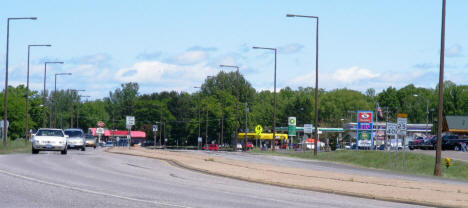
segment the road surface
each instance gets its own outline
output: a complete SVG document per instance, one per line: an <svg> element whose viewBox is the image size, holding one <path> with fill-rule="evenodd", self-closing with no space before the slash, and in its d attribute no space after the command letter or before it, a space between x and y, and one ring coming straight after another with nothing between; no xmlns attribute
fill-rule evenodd
<svg viewBox="0 0 468 208"><path fill-rule="evenodd" d="M145 158L107 153L100 150L88 149L84 152L78 151L69 151L69 155L61 155L55 152L42 152L38 155L26 154L0 155L0 207L136 207L418 207L413 205L388 202L322 193L284 188L247 182L190 171L172 165L166 162Z"/></svg>

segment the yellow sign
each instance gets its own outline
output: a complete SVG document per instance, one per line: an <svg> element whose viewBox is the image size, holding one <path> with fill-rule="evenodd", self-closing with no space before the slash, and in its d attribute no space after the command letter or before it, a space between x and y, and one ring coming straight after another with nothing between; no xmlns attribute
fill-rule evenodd
<svg viewBox="0 0 468 208"><path fill-rule="evenodd" d="M407 118L408 116L408 114L402 113L398 113L397 116L397 118Z"/></svg>
<svg viewBox="0 0 468 208"><path fill-rule="evenodd" d="M262 126L260 125L258 125L255 127L255 131L258 136L260 136L262 134L263 130Z"/></svg>

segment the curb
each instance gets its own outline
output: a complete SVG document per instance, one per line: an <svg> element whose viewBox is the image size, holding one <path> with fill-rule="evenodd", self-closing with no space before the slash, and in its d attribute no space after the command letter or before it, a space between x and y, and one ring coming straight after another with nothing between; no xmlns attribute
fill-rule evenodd
<svg viewBox="0 0 468 208"><path fill-rule="evenodd" d="M185 169L206 174L234 179L239 180L261 184L274 186L286 188L298 189L302 190L333 194L367 199L371 199L390 202L402 203L414 205L434 207L440 207L455 208L460 206L448 205L444 204L428 202L424 201L413 201L405 199L398 199L387 197L383 197L375 196L368 194L362 194L337 190L320 188L316 187L304 186L293 185L282 183L273 183L268 181L258 180L238 176L234 176L215 172L199 168L188 166L183 163L176 160L172 159L163 158L155 156L148 156L129 153L117 152L110 152L106 148L105 152L109 153L125 155L136 156L165 161Z"/></svg>

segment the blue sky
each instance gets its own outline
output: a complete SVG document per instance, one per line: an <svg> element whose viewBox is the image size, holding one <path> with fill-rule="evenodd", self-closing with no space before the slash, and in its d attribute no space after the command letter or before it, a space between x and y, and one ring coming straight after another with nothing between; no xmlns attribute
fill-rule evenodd
<svg viewBox="0 0 468 208"><path fill-rule="evenodd" d="M71 72L73 76L60 76L57 81L57 89L85 89L84 95L89 95L92 99L101 98L125 82L139 82L142 94L170 90L194 92L193 86L199 86L207 76L216 74L220 69L218 64L235 64L241 67L241 72L257 90L273 89L273 53L269 51L251 50L251 46L278 47L278 88L289 86L293 88L314 86L315 54L315 19L285 18L286 13L320 16L319 65L319 87L329 90L343 87L363 91L368 88L375 88L378 92L390 85L399 88L411 83L423 87L434 87L438 81L438 69L440 45L441 0L372 0L271 1L267 0L205 1L160 1L152 0L128 1L118 0L43 1L12 0L2 2L0 9L0 80L4 81L6 37L6 23L8 17L39 17L36 21L25 20L10 22L9 84L16 85L26 83L27 44L53 44L50 48L33 48L31 54L31 89L42 90L44 61L65 61L64 65L48 65L47 89L52 89L54 73ZM447 0L446 51L446 78L460 84L466 84L468 65L467 52L468 38L468 1L458 0Z"/></svg>

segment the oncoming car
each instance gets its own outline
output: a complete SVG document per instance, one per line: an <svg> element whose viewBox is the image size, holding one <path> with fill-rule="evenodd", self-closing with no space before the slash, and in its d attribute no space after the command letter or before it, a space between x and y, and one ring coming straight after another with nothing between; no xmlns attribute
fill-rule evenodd
<svg viewBox="0 0 468 208"><path fill-rule="evenodd" d="M81 151L85 151L86 144L84 136L84 132L80 129L72 128L68 129L67 129L63 132L68 136L67 140L68 148L73 149L81 149Z"/></svg>
<svg viewBox="0 0 468 208"><path fill-rule="evenodd" d="M67 154L67 137L61 129L57 129L45 128L43 129L39 129L33 137L32 140L32 154L38 154L40 150L41 151L61 151L61 154Z"/></svg>

